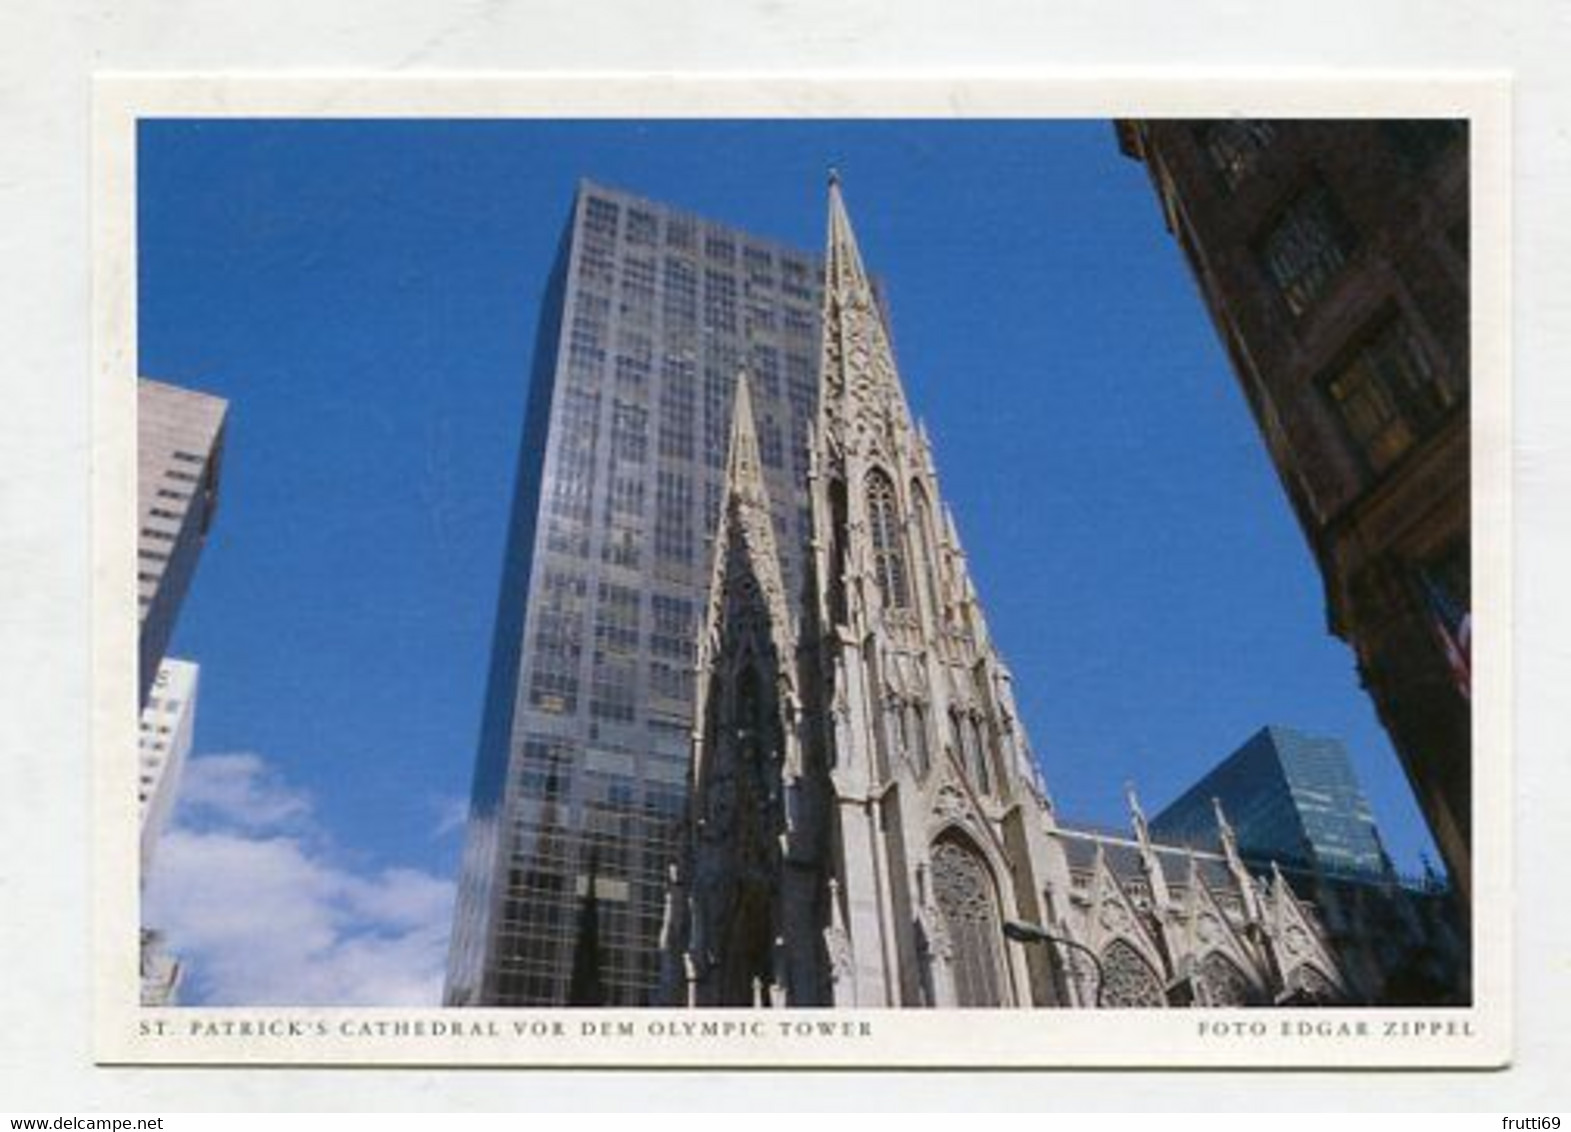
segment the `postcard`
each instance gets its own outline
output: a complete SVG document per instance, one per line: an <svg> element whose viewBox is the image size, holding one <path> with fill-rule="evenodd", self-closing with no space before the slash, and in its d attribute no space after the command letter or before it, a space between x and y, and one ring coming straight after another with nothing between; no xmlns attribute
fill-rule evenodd
<svg viewBox="0 0 1571 1132"><path fill-rule="evenodd" d="M96 90L94 483L95 1051L101 1063L791 1067L1496 1067L1510 1060L1509 91L1486 78L883 80L621 76L103 75Z"/></svg>

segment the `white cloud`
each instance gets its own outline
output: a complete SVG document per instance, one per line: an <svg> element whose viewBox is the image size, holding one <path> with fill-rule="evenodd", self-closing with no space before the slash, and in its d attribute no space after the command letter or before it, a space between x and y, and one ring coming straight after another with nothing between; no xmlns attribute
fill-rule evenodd
<svg viewBox="0 0 1571 1132"><path fill-rule="evenodd" d="M444 838L464 829L468 825L470 813L470 803L467 797L456 797L450 796L437 800L434 804L436 823L432 833L433 838Z"/></svg>
<svg viewBox="0 0 1571 1132"><path fill-rule="evenodd" d="M292 787L256 755L225 755L194 758L186 767L175 824L163 837L145 898L145 921L165 932L169 946L187 965L182 1001L215 1005L434 1005L439 1004L454 891L452 880L410 868L348 864L314 823L310 795Z"/></svg>
<svg viewBox="0 0 1571 1132"><path fill-rule="evenodd" d="M310 817L311 801L304 792L291 787L256 754L205 755L185 768L179 787L180 820L187 825L202 825L210 822L251 829L268 829L302 824Z"/></svg>

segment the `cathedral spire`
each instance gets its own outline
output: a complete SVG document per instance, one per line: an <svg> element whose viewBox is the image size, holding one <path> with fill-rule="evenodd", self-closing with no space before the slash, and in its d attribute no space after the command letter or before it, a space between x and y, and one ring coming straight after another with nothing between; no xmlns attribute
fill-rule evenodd
<svg viewBox="0 0 1571 1132"><path fill-rule="evenodd" d="M820 440L841 446L863 444L876 435L886 451L909 447L915 435L898 374L891 343L847 211L838 177L832 177L829 184L828 227L822 317L821 391L819 400Z"/></svg>
<svg viewBox="0 0 1571 1132"><path fill-rule="evenodd" d="M838 172L831 169L829 183L828 289L842 300L853 297L865 298L871 304L871 286L864 268L852 225L844 201Z"/></svg>
<svg viewBox="0 0 1571 1132"><path fill-rule="evenodd" d="M770 497L764 477L746 368L738 367L721 516L715 543L706 631L700 641L700 668L709 663L725 618L725 600L739 596L733 584L745 574L752 578L752 587L765 606L773 645L782 657L790 654L792 633L774 531Z"/></svg>
<svg viewBox="0 0 1571 1132"><path fill-rule="evenodd" d="M687 1000L694 1005L757 1005L775 971L774 943L786 929L776 887L783 853L792 851L787 801L801 767L795 728L797 693L795 630L785 592L745 368L737 376L721 513L715 535L709 598L697 649L686 861L681 873L689 882L674 895L686 905L675 907L666 946L672 951L666 997L678 998L678 958L687 986Z"/></svg>
<svg viewBox="0 0 1571 1132"><path fill-rule="evenodd" d="M702 675L712 670L727 647L736 648L736 639L726 639L746 620L763 627L765 641L779 662L794 653L794 627L790 619L774 532L770 496L764 480L746 368L738 370L721 514L714 544L708 606L699 640L697 667L701 677L698 693L699 721L707 698ZM695 782L702 783L707 755L701 743L695 754Z"/></svg>
<svg viewBox="0 0 1571 1132"><path fill-rule="evenodd" d="M745 367L738 369L734 398L732 427L728 453L727 480L728 494L751 506L768 506L768 498L762 475L760 453L751 401L750 387Z"/></svg>

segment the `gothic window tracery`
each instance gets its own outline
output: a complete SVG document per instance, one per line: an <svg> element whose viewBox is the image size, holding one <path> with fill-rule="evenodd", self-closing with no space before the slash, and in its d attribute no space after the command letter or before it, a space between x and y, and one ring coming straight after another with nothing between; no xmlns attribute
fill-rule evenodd
<svg viewBox="0 0 1571 1132"><path fill-rule="evenodd" d="M909 608L908 574L901 544L901 531L893 484L882 471L876 469L869 474L867 484L867 507L875 577L885 607L900 609Z"/></svg>
<svg viewBox="0 0 1571 1132"><path fill-rule="evenodd" d="M1101 1004L1106 1007L1119 1008L1148 1008L1165 1006L1165 997L1161 983L1153 969L1132 945L1123 939L1115 939L1102 952L1103 985L1100 994Z"/></svg>
<svg viewBox="0 0 1571 1132"><path fill-rule="evenodd" d="M1253 988L1244 973L1231 959L1217 951L1210 951L1199 964L1199 976L1205 987L1210 1005L1227 1007L1252 1005L1255 998Z"/></svg>
<svg viewBox="0 0 1571 1132"><path fill-rule="evenodd" d="M992 1007L1004 1005L1000 944L1000 928L996 890L989 870L979 853L957 837L946 837L933 847L931 868L934 896L950 943L952 979L958 1007Z"/></svg>
<svg viewBox="0 0 1571 1132"><path fill-rule="evenodd" d="M1305 963L1294 969L1288 980L1289 988L1315 1004L1323 1004L1335 1002L1339 996L1334 985L1318 968L1311 964Z"/></svg>

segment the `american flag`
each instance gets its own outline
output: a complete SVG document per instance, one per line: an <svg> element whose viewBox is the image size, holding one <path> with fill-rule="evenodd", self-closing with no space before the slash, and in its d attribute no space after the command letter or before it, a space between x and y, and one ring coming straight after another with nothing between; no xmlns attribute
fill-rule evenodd
<svg viewBox="0 0 1571 1132"><path fill-rule="evenodd" d="M1424 571L1420 571L1420 579L1429 609L1432 626L1438 638L1452 673L1453 680L1462 697L1470 700L1471 670L1471 613L1461 606Z"/></svg>

